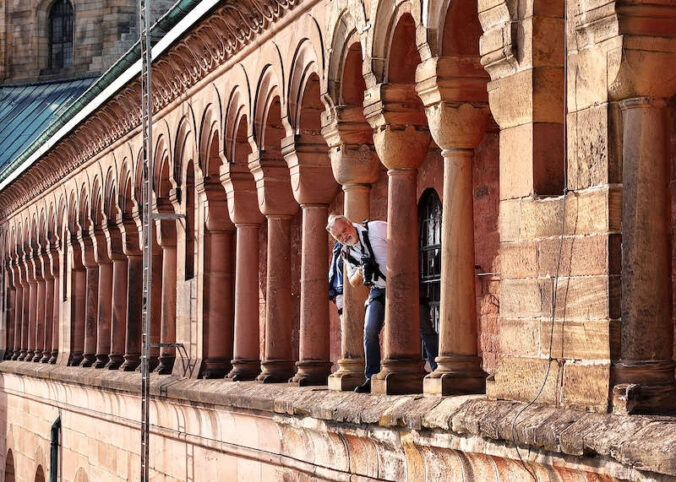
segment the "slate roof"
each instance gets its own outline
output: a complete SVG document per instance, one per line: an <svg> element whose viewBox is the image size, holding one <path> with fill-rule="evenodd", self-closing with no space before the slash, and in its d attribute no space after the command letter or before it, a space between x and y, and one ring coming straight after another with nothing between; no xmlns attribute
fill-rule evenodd
<svg viewBox="0 0 676 482"><path fill-rule="evenodd" d="M16 86L0 86L0 173L4 171L51 123L55 121L68 105L83 93L97 79L93 77L81 79L49 82Z"/></svg>

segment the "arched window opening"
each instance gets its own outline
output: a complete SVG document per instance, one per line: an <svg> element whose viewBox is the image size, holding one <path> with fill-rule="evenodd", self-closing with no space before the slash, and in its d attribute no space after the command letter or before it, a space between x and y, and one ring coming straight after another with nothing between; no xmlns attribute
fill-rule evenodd
<svg viewBox="0 0 676 482"><path fill-rule="evenodd" d="M5 471L4 478L5 482L15 482L15 475L13 455L11 450L9 450L6 457Z"/></svg>
<svg viewBox="0 0 676 482"><path fill-rule="evenodd" d="M45 482L45 477L43 469L41 465L39 465L36 472L35 478L35 482Z"/></svg>
<svg viewBox="0 0 676 482"><path fill-rule="evenodd" d="M51 70L59 70L72 64L73 38L73 8L68 0L56 0L50 9L49 18L49 66Z"/></svg>
<svg viewBox="0 0 676 482"><path fill-rule="evenodd" d="M421 302L426 302L429 307L432 324L436 332L439 333L440 303L441 243L442 204L435 190L431 188L422 193L418 207L419 245L420 279L420 294Z"/></svg>

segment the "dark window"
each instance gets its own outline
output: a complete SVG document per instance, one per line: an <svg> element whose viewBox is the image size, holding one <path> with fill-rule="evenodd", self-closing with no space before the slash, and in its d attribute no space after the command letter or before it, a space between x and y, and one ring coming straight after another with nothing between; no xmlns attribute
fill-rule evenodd
<svg viewBox="0 0 676 482"><path fill-rule="evenodd" d="M72 6L68 0L56 0L50 9L49 20L49 65L50 69L55 70L61 69L72 64L73 36L73 10Z"/></svg>
<svg viewBox="0 0 676 482"><path fill-rule="evenodd" d="M418 208L420 275L420 298L428 302L432 323L437 334L439 329L440 284L441 252L441 238L442 204L435 190L430 188L425 191L421 197Z"/></svg>

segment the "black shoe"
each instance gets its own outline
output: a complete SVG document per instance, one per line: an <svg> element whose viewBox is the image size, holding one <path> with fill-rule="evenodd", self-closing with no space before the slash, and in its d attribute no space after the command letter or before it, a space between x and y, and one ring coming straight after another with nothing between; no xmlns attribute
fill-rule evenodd
<svg viewBox="0 0 676 482"><path fill-rule="evenodd" d="M370 393L371 387L371 381L369 377L364 383L358 386L354 389L354 392L359 393Z"/></svg>

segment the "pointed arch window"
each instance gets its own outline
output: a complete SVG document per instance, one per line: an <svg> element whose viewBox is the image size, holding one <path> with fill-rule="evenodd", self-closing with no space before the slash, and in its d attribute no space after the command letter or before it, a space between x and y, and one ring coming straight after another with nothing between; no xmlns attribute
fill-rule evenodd
<svg viewBox="0 0 676 482"><path fill-rule="evenodd" d="M51 70L59 70L72 64L73 40L73 8L71 4L68 0L56 0L52 6L49 13L49 66Z"/></svg>

